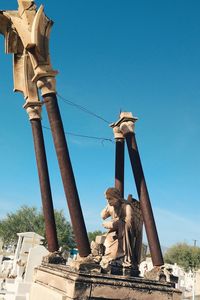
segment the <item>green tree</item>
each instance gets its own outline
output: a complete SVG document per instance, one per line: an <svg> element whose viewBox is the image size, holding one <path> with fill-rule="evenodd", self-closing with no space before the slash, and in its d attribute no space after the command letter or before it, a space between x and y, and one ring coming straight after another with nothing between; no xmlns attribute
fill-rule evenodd
<svg viewBox="0 0 200 300"><path fill-rule="evenodd" d="M92 241L95 241L96 236L104 234L102 231L98 230L97 230L93 232L88 232L88 236L90 244Z"/></svg>
<svg viewBox="0 0 200 300"><path fill-rule="evenodd" d="M44 244L47 245L46 237L45 232L45 228L44 217L42 211L39 211L34 207L23 206L14 213L8 213L4 219L0 220L0 236L3 241L5 245L12 244L16 244L18 238L16 233L24 232L28 232L30 231L35 232L45 238ZM55 216L57 232L59 246L66 246L67 248L71 248L75 247L74 237L71 225L66 219L62 210L55 210Z"/></svg>
<svg viewBox="0 0 200 300"><path fill-rule="evenodd" d="M58 238L59 246L65 246L66 249L71 249L76 247L75 239L73 231L71 224L67 221L62 210L59 211L57 210L54 211L55 215L55 219L56 223L57 233Z"/></svg>
<svg viewBox="0 0 200 300"><path fill-rule="evenodd" d="M192 271L196 270L200 268L200 247L197 247L191 246L185 243L178 243L167 250L167 251L164 258L166 263L168 263L172 264L176 263L180 266L184 268L185 272L186 271L192 270Z"/></svg>

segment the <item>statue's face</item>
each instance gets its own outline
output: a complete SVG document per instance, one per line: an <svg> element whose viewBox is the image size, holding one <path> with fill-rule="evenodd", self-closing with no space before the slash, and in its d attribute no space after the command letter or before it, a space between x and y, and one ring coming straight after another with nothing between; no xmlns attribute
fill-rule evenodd
<svg viewBox="0 0 200 300"><path fill-rule="evenodd" d="M120 203L119 199L115 198L116 197L107 196L107 200L109 205L112 206L116 207L120 205Z"/></svg>

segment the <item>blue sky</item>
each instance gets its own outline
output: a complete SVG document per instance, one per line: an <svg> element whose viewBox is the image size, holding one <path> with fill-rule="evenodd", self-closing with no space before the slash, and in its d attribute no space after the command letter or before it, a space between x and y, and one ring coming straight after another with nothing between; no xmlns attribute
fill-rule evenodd
<svg viewBox="0 0 200 300"><path fill-rule="evenodd" d="M192 244L195 238L200 245L200 194L199 190L200 184L200 124L199 120L200 110L200 5L200 1L172 0L165 1L153 0L109 0L89 0L59 1L58 8L54 1L36 1L37 5L44 4L46 14L55 21L51 36L51 55L54 68L60 72L57 78L57 90L60 95L91 110L111 122L117 119L120 110L130 111L139 118L136 127L136 135L145 175L161 242L165 246L184 241ZM0 218L24 204L41 207L40 193L30 125L23 107L24 100L21 94L13 94L12 57L4 54L4 42L1 36L0 51L0 81L1 103L0 150L0 191ZM86 224L88 231L101 229L100 211L105 205L104 190L114 184L114 144L107 142L102 143L98 141L69 136L67 139ZM59 100L65 130L74 133L112 138L112 132L106 123L70 106ZM51 135L48 129L44 131L54 203L55 208L63 209L68 217L68 212ZM126 152L126 161L125 196L131 193L136 197L135 185ZM17 9L17 0L1 0L1 9ZM49 126L44 108L43 113L43 125Z"/></svg>

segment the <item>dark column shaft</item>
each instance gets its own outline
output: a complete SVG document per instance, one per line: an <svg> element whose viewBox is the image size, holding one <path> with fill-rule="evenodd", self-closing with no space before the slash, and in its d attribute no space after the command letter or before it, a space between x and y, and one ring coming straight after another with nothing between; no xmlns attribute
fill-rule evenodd
<svg viewBox="0 0 200 300"><path fill-rule="evenodd" d="M40 185L42 201L44 217L45 221L46 236L48 245L48 251L53 252L58 251L59 247L58 244L55 220L53 208L53 204L50 183L46 155L43 135L41 123L40 119L32 119L31 122L35 150L37 165Z"/></svg>
<svg viewBox="0 0 200 300"><path fill-rule="evenodd" d="M49 119L53 137L55 147L64 187L65 194L67 199L71 220L79 254L82 257L87 257L90 253L90 247L86 229L82 212L75 180L71 163L69 153L65 136L63 126L59 109L56 94L52 93L44 96L43 95Z"/></svg>
<svg viewBox="0 0 200 300"><path fill-rule="evenodd" d="M138 194L140 202L143 218L147 236L151 255L154 266L160 266L164 264L162 253L158 236L155 222L152 209L148 192L143 171L141 162L138 150L136 141L135 134L129 132L126 136L126 140L130 159L135 180Z"/></svg>
<svg viewBox="0 0 200 300"><path fill-rule="evenodd" d="M115 188L117 188L120 192L122 197L124 197L124 139L116 139L115 141L116 145L115 162Z"/></svg>

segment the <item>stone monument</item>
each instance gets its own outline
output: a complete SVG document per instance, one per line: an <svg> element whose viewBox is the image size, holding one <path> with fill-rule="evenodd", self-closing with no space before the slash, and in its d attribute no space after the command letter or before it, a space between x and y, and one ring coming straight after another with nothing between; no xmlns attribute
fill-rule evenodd
<svg viewBox="0 0 200 300"><path fill-rule="evenodd" d="M24 107L28 113L32 129L45 222L46 234L50 255L35 271L34 280L30 294L30 300L41 300L46 299L50 300L87 299L158 300L179 300L181 296L180 292L174 288L174 282L168 281L163 268L164 263L150 201L134 132L135 123L137 119L133 117L131 113L121 113L119 120L111 125L113 129L116 142L115 187L106 190L105 195L108 203L101 215L104 220L103 226L107 229L107 233L97 238L92 247L92 254L90 247L70 158L56 95L56 82L55 77L57 73L53 68L50 61L49 46L50 30L53 23L44 13L44 8L41 4L38 10L33 0L18 0L19 8L15 11L0 11L0 32L5 36L6 44L6 53L14 54L14 90L23 93L25 100ZM53 209L53 205L41 120L42 104L46 106L56 152L74 233L79 253L78 259L69 266L59 264L58 243ZM124 143L126 139L130 160L138 195L138 201L129 196L125 201L124 196ZM148 275L146 279L139 277L138 265L140 261L142 238L142 226L144 222L154 268ZM43 103L40 98L38 91L42 93Z"/></svg>

